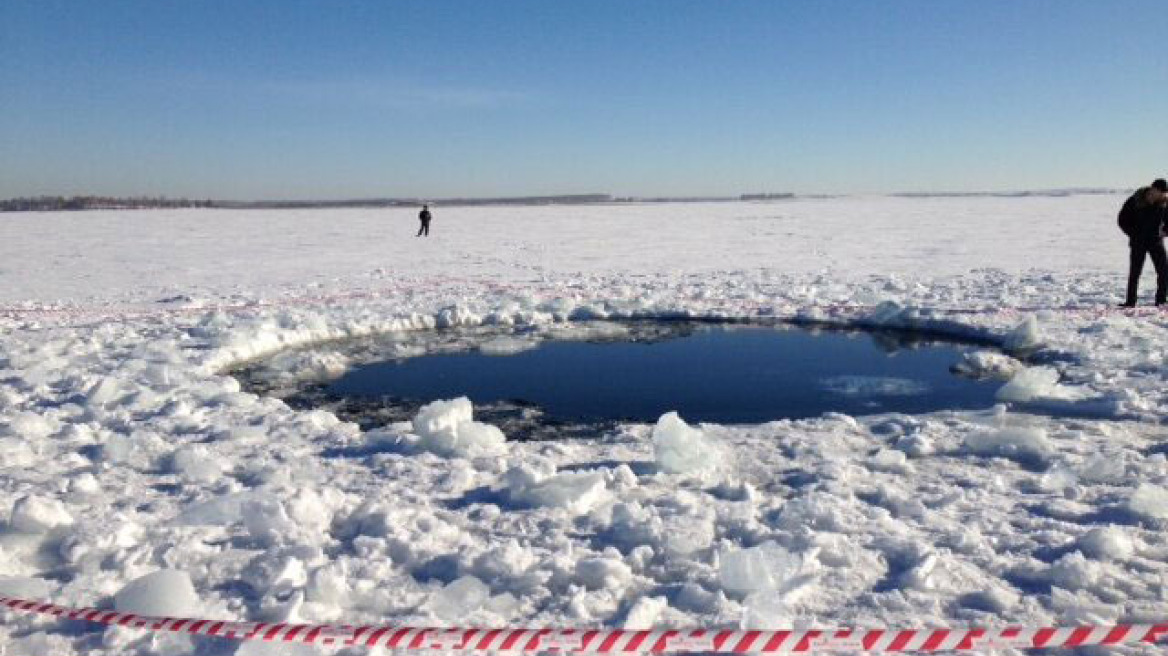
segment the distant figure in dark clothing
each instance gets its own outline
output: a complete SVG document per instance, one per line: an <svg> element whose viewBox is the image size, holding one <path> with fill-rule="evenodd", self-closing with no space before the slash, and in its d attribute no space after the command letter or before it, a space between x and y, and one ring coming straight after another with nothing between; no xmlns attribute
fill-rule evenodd
<svg viewBox="0 0 1168 656"><path fill-rule="evenodd" d="M416 236L421 236L425 235L428 236L430 223L432 217L427 205L424 205L419 214L420 226L419 230Z"/></svg>
<svg viewBox="0 0 1168 656"><path fill-rule="evenodd" d="M1130 254L1130 266L1126 297L1123 307L1132 307L1136 306L1139 281L1146 257L1150 256L1157 275L1157 287L1155 302L1157 306L1164 305L1168 292L1168 259L1163 242L1166 216L1165 201L1168 197L1168 183L1163 179L1157 179L1148 187L1138 189L1124 204L1118 216L1118 225L1129 238Z"/></svg>

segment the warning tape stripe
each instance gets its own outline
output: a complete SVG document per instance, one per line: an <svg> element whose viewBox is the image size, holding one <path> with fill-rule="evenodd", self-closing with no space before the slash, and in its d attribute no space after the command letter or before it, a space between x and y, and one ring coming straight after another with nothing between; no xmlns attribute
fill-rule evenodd
<svg viewBox="0 0 1168 656"><path fill-rule="evenodd" d="M881 653L959 651L982 651L1007 647L1023 649L1061 648L1158 642L1168 634L1168 623L1158 624L1024 628L1020 627L951 629L947 628L891 630L885 629L791 630L657 630L505 629L330 625L240 622L192 618L159 617L90 608L69 608L48 603L0 596L0 608L142 630L185 633L239 640L434 650L453 652L495 651L517 653L547 652L613 654L649 654L704 652L735 654L805 654L823 652L860 652Z"/></svg>

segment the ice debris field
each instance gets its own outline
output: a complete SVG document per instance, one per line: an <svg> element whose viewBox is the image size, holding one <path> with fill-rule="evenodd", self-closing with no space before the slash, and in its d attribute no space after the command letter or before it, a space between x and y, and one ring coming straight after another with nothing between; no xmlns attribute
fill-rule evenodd
<svg viewBox="0 0 1168 656"><path fill-rule="evenodd" d="M1168 616L1167 321L1157 310L1117 311L1127 252L1113 219L1122 196L915 199L862 197L754 203L436 209L431 238L415 241L412 211L149 211L9 215L0 228L0 595L129 612L235 620L464 626L785 628L1154 623ZM462 398L438 399L407 420L364 431L324 411L296 411L274 398L244 393L228 369L296 346L364 335L420 334L447 326L559 325L659 318L762 317L973 337L1002 347L973 353L963 365L1002 380L995 406L925 414L839 415L738 426L690 423L676 413L581 439L518 441L476 418L474 405ZM318 654L318 648L163 634L2 611L0 652L7 654ZM348 364L326 357L290 360L288 376L340 375ZM1006 354L1021 349L1050 355L1031 367Z"/></svg>

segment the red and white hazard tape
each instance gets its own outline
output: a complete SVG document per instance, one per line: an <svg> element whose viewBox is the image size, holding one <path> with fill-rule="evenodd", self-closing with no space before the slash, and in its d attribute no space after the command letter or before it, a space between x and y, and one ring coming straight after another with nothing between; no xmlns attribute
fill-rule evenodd
<svg viewBox="0 0 1168 656"><path fill-rule="evenodd" d="M429 649L449 651L560 652L611 654L676 653L690 652L725 653L900 652L973 651L1007 647L1029 649L1146 643L1155 643L1168 634L1168 624L1065 627L1061 628L939 629L900 630L856 629L787 631L723 630L625 630L429 628L390 626L275 624L148 616L89 608L70 608L42 602L0 597L0 608L137 629L219 637L227 639L306 643L329 646L361 646L420 650Z"/></svg>

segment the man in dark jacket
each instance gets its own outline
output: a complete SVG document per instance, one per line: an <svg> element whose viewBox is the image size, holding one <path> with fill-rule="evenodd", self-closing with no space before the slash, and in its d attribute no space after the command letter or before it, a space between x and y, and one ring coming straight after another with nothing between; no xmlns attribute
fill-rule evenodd
<svg viewBox="0 0 1168 656"><path fill-rule="evenodd" d="M432 217L427 205L424 205L419 214L420 226L419 230L416 236L421 236L425 235L428 236L430 222Z"/></svg>
<svg viewBox="0 0 1168 656"><path fill-rule="evenodd" d="M1132 307L1136 305L1138 287L1146 257L1150 256L1157 274L1157 287L1155 302L1157 306L1164 305L1168 292L1168 259L1163 242L1166 214L1165 201L1168 196L1168 183L1163 179L1156 179L1151 186L1139 189L1124 204L1118 216L1118 225L1129 238L1130 254L1130 266L1126 297L1123 307Z"/></svg>

